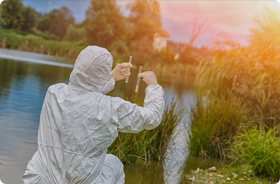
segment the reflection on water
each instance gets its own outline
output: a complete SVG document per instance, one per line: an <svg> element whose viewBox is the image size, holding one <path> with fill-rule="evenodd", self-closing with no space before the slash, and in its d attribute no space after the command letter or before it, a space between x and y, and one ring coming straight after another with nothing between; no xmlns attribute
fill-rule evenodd
<svg viewBox="0 0 280 184"><path fill-rule="evenodd" d="M185 165L186 158L187 158L189 153L187 148L186 135L187 137L186 125L189 121L188 120L189 117L186 115L187 116L183 117L180 123L176 128L174 131L173 136L174 138L170 144L169 142L169 148L167 151L165 160L164 165L164 183L167 184L179 184L182 179Z"/></svg>
<svg viewBox="0 0 280 184"><path fill-rule="evenodd" d="M18 51L14 50L4 49L0 49L0 58L10 59L14 60L27 62L40 64L56 66L60 66L69 68L73 68L73 66L72 64L74 61L64 59L64 58L49 56L34 53Z"/></svg>
<svg viewBox="0 0 280 184"><path fill-rule="evenodd" d="M159 184L163 183L163 166L162 164L157 162L153 162L152 164L147 167L139 167L127 165L125 165L125 182L128 184Z"/></svg>
<svg viewBox="0 0 280 184"><path fill-rule="evenodd" d="M187 168L186 166L184 172L187 173L188 173L192 170L197 170L197 168L199 168L205 170L211 167L215 166L217 168L222 168L227 165L231 164L233 162L230 160L223 160L216 158L207 159L203 159L198 157L189 156L186 161Z"/></svg>
<svg viewBox="0 0 280 184"><path fill-rule="evenodd" d="M42 105L47 88L51 85L59 82L68 83L69 76L72 69L64 67L31 63L19 62L12 60L0 59L0 141L0 162L4 163L0 167L0 178L3 183L13 184L22 183L21 178L25 170L28 161L30 160L37 148L37 132L39 124L39 118ZM182 143L183 140L180 135L172 145L174 153L170 154L177 158L177 164L169 159L168 164L162 165L163 164L154 163L150 166L146 168L142 168L129 166L125 165L126 183L140 182L145 183L163 183L163 181L171 181L170 178L175 178L178 174L176 169L180 167L184 161L186 152L179 147L187 148ZM165 98L169 101L179 93L180 95L180 101L186 105L192 103L193 97L193 91L189 87L159 78L158 81L163 87L165 91ZM115 88L109 95L115 96L130 97L134 95L135 86L138 68L134 68L128 84L123 81L117 82ZM37 60L49 60L54 61L53 57L43 56L37 54L27 53L26 57L30 57ZM145 94L145 84L141 81L139 91L137 95L138 99L143 99ZM169 177L163 177L168 172ZM184 132L178 129L177 132ZM11 55L13 55L12 51L9 51Z"/></svg>

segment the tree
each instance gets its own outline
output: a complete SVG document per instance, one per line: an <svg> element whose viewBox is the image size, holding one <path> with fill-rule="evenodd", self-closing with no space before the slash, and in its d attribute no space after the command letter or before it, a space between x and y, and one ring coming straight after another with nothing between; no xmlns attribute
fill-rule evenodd
<svg viewBox="0 0 280 184"><path fill-rule="evenodd" d="M203 17L203 15L198 11L197 13L196 11L195 17L193 22L193 26L191 34L189 43L188 43L191 47L193 44L193 43L201 34L203 32L206 25L207 19Z"/></svg>
<svg viewBox="0 0 280 184"><path fill-rule="evenodd" d="M31 27L32 28L35 24L35 15L34 11L35 12L31 7L27 7L23 12L23 18L24 20L22 24L21 30L25 31L29 31Z"/></svg>
<svg viewBox="0 0 280 184"><path fill-rule="evenodd" d="M6 1L3 1L1 5L2 16L5 22L5 27L9 29L17 29L25 31L29 31L31 27L33 27L35 23L35 11L30 7L24 7L23 3L17 0L10 0Z"/></svg>
<svg viewBox="0 0 280 184"><path fill-rule="evenodd" d="M38 30L40 30L44 32L46 31L53 34L58 36L62 38L65 36L67 29L69 25L74 24L74 17L72 16L72 12L66 7L62 7L59 9L53 9L50 13L46 14L38 21L37 26L36 26Z"/></svg>
<svg viewBox="0 0 280 184"><path fill-rule="evenodd" d="M0 28L3 26L5 26L5 22L3 18L2 17L2 11L0 7Z"/></svg>
<svg viewBox="0 0 280 184"><path fill-rule="evenodd" d="M3 1L1 4L2 16L4 20L6 23L5 27L9 29L21 29L22 23L24 22L24 18L23 13L25 8L24 7L23 3L18 1L19 0L10 0L6 1Z"/></svg>
<svg viewBox="0 0 280 184"><path fill-rule="evenodd" d="M44 17L38 21L37 26L36 26L38 30L40 30L44 32L49 31L50 31L51 25L51 21L49 17L47 16Z"/></svg>
<svg viewBox="0 0 280 184"><path fill-rule="evenodd" d="M194 64L194 65L198 64L198 62L193 55L193 51L195 47L193 45L194 41L198 38L205 29L206 24L207 20L203 15L200 11L196 11L194 15L193 25L191 33L189 40L189 42L184 46L180 52L179 61L183 63Z"/></svg>
<svg viewBox="0 0 280 184"><path fill-rule="evenodd" d="M131 26L130 29L131 29L129 39L131 41L140 40L145 37L149 37L146 39L148 39L152 40L153 36L153 35L157 30L161 28L161 16L159 4L156 0L137 0L137 1L129 3L128 8L130 9L129 22Z"/></svg>
<svg viewBox="0 0 280 184"><path fill-rule="evenodd" d="M87 9L86 14L86 20L82 24L86 30L88 41L91 44L95 44L107 48L115 42L119 42L124 40L127 31L126 27L126 23L125 19L120 12L119 8L116 6L116 2L113 0L108 1L92 0L91 2L91 6Z"/></svg>
<svg viewBox="0 0 280 184"><path fill-rule="evenodd" d="M62 7L59 9L55 9L53 10L47 15L51 21L50 32L62 38L65 36L67 29L70 24L74 24L74 17L72 16L72 12L66 7Z"/></svg>
<svg viewBox="0 0 280 184"><path fill-rule="evenodd" d="M35 15L35 24L37 24L41 18L42 19L44 17L43 14L42 14L38 12L34 11Z"/></svg>

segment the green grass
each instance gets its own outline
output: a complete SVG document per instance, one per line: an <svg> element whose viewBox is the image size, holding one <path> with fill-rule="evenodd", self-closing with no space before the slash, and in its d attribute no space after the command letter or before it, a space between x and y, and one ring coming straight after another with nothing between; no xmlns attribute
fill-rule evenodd
<svg viewBox="0 0 280 184"><path fill-rule="evenodd" d="M244 124L241 130L234 138L235 139L234 144L232 144L230 149L232 152L232 157L245 163L248 163L252 168L256 175L262 175L260 176L270 177L272 180L277 181L280 179L280 126L276 126L273 128L269 128L261 123L258 125L254 125L250 124Z"/></svg>
<svg viewBox="0 0 280 184"><path fill-rule="evenodd" d="M162 161L164 157L166 151L168 147L168 144L171 140L173 131L185 113L185 109L179 105L176 100L171 103L166 105L165 108L163 118L160 124L157 128L150 130L144 130L139 133L135 134L127 133L119 133L119 136L109 148L108 152L115 155L124 163L134 165L134 164L141 165L146 165L153 161Z"/></svg>

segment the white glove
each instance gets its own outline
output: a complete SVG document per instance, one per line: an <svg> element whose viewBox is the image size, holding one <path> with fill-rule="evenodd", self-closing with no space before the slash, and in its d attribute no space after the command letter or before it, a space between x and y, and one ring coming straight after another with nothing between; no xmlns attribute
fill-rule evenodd
<svg viewBox="0 0 280 184"><path fill-rule="evenodd" d="M148 85L158 85L156 76L154 72L152 71L148 71L146 72L141 73L137 76L139 77L143 77L143 81Z"/></svg>
<svg viewBox="0 0 280 184"><path fill-rule="evenodd" d="M129 72L129 68L133 67L132 66L132 64L128 63L120 63L122 64L117 64L115 68L112 71L112 75L115 81L117 81L125 79L126 77L131 75L131 72Z"/></svg>

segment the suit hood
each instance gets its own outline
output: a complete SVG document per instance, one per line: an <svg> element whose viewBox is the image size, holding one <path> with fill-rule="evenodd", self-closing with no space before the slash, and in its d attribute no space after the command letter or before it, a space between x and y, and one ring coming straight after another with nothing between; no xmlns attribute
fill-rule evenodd
<svg viewBox="0 0 280 184"><path fill-rule="evenodd" d="M113 89L115 82L111 75L113 60L112 55L104 48L96 46L89 46L80 52L80 53L75 62L73 70L70 75L69 86L83 90L94 91L99 92L105 94Z"/></svg>

